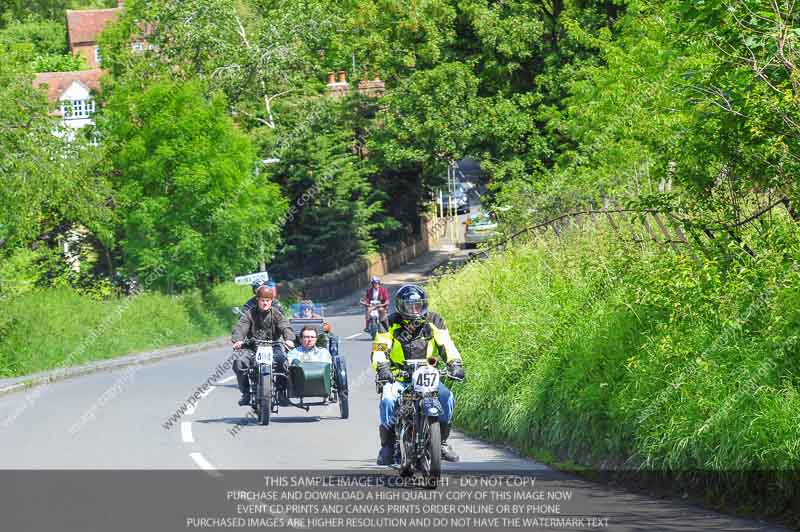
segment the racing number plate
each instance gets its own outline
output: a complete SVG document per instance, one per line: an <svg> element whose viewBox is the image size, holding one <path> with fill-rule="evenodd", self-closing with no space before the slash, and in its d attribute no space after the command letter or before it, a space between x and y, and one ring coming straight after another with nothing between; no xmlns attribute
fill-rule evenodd
<svg viewBox="0 0 800 532"><path fill-rule="evenodd" d="M271 358L272 352L271 348L264 346L258 346L256 354L256 362L260 364L268 364L271 362Z"/></svg>
<svg viewBox="0 0 800 532"><path fill-rule="evenodd" d="M412 381L414 384L414 390L423 393L436 391L438 388L440 375L437 369L431 366L422 366L415 371L412 377Z"/></svg>

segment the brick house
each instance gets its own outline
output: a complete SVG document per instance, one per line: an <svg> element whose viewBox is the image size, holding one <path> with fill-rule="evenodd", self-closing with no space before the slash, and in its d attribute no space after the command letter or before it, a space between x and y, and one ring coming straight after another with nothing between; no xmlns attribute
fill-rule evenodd
<svg viewBox="0 0 800 532"><path fill-rule="evenodd" d="M102 61L101 52L97 41L100 34L108 24L117 20L121 14L124 7L124 0L118 0L118 7L109 9L66 10L67 29L70 53L83 56L90 69L83 71L38 73L33 82L33 87L46 89L49 102L59 104L55 114L62 117L63 125L74 130L94 123L92 116L96 109L94 94L99 90L99 79L103 72L100 67ZM137 41L132 44L134 50L140 50L143 41Z"/></svg>
<svg viewBox="0 0 800 532"><path fill-rule="evenodd" d="M119 17L123 8L124 2L119 0L117 8L105 9L75 10L66 10L66 17L70 52L75 55L82 55L91 69L99 68L102 62L101 51L97 42L97 38L107 24L116 21Z"/></svg>

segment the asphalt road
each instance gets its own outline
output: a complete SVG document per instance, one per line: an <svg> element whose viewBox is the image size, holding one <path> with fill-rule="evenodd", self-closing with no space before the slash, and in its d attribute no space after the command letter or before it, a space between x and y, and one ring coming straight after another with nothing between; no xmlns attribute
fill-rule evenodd
<svg viewBox="0 0 800 532"><path fill-rule="evenodd" d="M230 370L192 407L165 429L165 424L232 353L228 348L212 349L156 363L75 378L0 398L0 447L0 515L0 530L45 530L43 523L26 529L27 514L32 492L40 493L41 487L19 488L28 483L7 470L72 470L76 484L67 493L83 492L77 470L174 470L197 471L203 477L225 476L231 470L304 470L361 473L396 478L396 472L374 465L378 448L377 401L369 359L370 341L362 331L364 318L357 304L359 293L329 304L329 320L342 341L340 349L347 361L350 379L350 419L340 420L338 406L313 407L309 412L294 408L281 408L268 427L260 426L246 416L249 409L236 405L239 394ZM502 472L545 478L551 490L557 487L575 493L571 502L559 514L605 519L605 527L582 520L579 526L556 526L568 530L604 529L625 531L644 530L782 530L751 520L731 517L694 507L681 501L648 498L569 477L553 476L547 467L507 449L456 433L450 440L463 459L460 463L444 465L446 473L471 472L479 475ZM424 273L447 255L443 253L423 258L385 279L390 288L422 278ZM138 491L137 500L146 505L123 525L160 514L154 506L172 498L164 495L144 503L156 494ZM91 521L75 527L82 530L109 529L107 523L96 529ZM42 511L52 512L55 500L42 498ZM511 528L510 522L494 522L490 529ZM476 520L461 529L484 528ZM77 501L69 507L76 513L82 507ZM91 495L94 502L108 490ZM513 515L531 515L520 508ZM72 529L62 522L56 529ZM527 526L531 529L553 529L548 527ZM66 496L60 491L57 502Z"/></svg>

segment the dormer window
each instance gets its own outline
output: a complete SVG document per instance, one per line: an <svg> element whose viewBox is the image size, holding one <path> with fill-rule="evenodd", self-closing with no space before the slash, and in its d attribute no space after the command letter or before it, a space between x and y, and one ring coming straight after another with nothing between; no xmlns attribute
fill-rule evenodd
<svg viewBox="0 0 800 532"><path fill-rule="evenodd" d="M99 47L95 47L95 61L97 65L100 65L101 64L101 60L100 47L98 46Z"/></svg>
<svg viewBox="0 0 800 532"><path fill-rule="evenodd" d="M61 102L61 109L62 115L65 120L74 119L82 119L89 118L95 111L95 103L93 99L80 99L76 100L65 100Z"/></svg>

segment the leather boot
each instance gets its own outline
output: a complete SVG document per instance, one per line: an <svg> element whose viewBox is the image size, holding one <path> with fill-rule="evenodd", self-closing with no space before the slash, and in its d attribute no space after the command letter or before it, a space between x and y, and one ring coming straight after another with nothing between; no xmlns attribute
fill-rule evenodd
<svg viewBox="0 0 800 532"><path fill-rule="evenodd" d="M378 454L377 465L391 465L394 461L395 434L393 428L387 428L382 425L379 428L379 434L381 443L381 447Z"/></svg>
<svg viewBox="0 0 800 532"><path fill-rule="evenodd" d="M446 423L440 422L441 444L442 457L445 461L452 462L458 462L460 458L450 446L447 442L447 440L450 434L450 424Z"/></svg>
<svg viewBox="0 0 800 532"><path fill-rule="evenodd" d="M241 406L249 406L251 398L250 393L250 385L248 376L246 372L242 372L236 374L238 385L242 395L238 403Z"/></svg>

